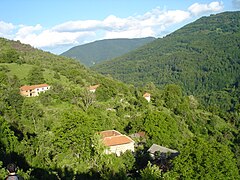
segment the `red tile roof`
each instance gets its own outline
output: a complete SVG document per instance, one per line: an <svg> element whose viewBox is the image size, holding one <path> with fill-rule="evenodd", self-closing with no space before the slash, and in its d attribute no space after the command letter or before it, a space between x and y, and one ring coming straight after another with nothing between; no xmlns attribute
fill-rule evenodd
<svg viewBox="0 0 240 180"><path fill-rule="evenodd" d="M119 136L106 137L103 139L103 143L107 146L114 146L123 144L127 144L135 141L132 140L132 139L125 135L117 135Z"/></svg>
<svg viewBox="0 0 240 180"><path fill-rule="evenodd" d="M100 85L101 84L96 84L98 85L91 86L90 85L89 90L93 90L98 88Z"/></svg>
<svg viewBox="0 0 240 180"><path fill-rule="evenodd" d="M27 85L20 87L21 92L22 91L33 90L37 88L49 87L48 86L50 85L46 84L38 84L40 85L35 85L27 86Z"/></svg>
<svg viewBox="0 0 240 180"><path fill-rule="evenodd" d="M145 132L142 131L135 134L138 134L139 137L145 137Z"/></svg>
<svg viewBox="0 0 240 180"><path fill-rule="evenodd" d="M142 96L145 97L150 97L150 93L146 93Z"/></svg>
<svg viewBox="0 0 240 180"><path fill-rule="evenodd" d="M113 130L107 130L105 131L101 131L100 134L103 138L115 136L120 135L122 134L117 131Z"/></svg>
<svg viewBox="0 0 240 180"><path fill-rule="evenodd" d="M103 143L107 146L114 146L123 144L127 144L133 142L134 142L131 138L125 135L123 135L119 132L115 130L105 130L107 131L102 131L98 133L102 136Z"/></svg>

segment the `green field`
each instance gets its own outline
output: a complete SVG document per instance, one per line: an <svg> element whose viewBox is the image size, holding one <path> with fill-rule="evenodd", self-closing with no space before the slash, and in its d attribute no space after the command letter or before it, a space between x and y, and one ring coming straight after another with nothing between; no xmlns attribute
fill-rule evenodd
<svg viewBox="0 0 240 180"><path fill-rule="evenodd" d="M15 63L0 63L0 67L4 67L4 69L7 69L7 74L11 76L16 76L20 81L20 82L22 85L27 84L26 78L27 78L29 73L31 69L35 67L34 65L24 64L20 64L22 65ZM44 69L43 71L43 75L45 80L46 81L42 83L48 83L50 84L56 81L59 81L64 84L68 84L70 83L66 77L61 75L60 74L60 79L55 79L54 76L55 72L49 69Z"/></svg>

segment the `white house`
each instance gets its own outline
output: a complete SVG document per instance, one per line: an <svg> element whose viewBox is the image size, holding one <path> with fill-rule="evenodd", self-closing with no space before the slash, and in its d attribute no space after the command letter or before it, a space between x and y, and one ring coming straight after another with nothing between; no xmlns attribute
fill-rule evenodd
<svg viewBox="0 0 240 180"><path fill-rule="evenodd" d="M149 103L151 99L151 94L146 92L143 96Z"/></svg>
<svg viewBox="0 0 240 180"><path fill-rule="evenodd" d="M119 132L114 130L109 130L105 131L99 132L102 137L103 144L108 147L105 151L106 155L107 154L115 153L117 156L121 156L120 155L128 150L134 152L134 141L129 137L125 135L123 135Z"/></svg>
<svg viewBox="0 0 240 180"><path fill-rule="evenodd" d="M96 84L98 85L91 86L89 87L89 91L94 93L96 90L100 85L101 84Z"/></svg>
<svg viewBox="0 0 240 180"><path fill-rule="evenodd" d="M50 86L47 84L38 84L40 85L35 85L27 86L27 85L20 87L20 94L23 96L28 97L32 97L37 96L40 94L38 93L44 92L50 89Z"/></svg>

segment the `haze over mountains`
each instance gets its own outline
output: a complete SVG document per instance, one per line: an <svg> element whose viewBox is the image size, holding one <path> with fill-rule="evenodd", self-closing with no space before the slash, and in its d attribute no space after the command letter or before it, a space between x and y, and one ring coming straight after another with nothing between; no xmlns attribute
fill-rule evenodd
<svg viewBox="0 0 240 180"><path fill-rule="evenodd" d="M65 52L60 55L64 56L74 58L78 60L83 64L87 66L91 66L95 64L97 64L103 61L109 60L115 58L131 51L137 49L137 48L155 40L155 38L153 37L148 37L144 38L140 38L130 39L125 38L119 39L111 39L101 40L81 45L72 48Z"/></svg>

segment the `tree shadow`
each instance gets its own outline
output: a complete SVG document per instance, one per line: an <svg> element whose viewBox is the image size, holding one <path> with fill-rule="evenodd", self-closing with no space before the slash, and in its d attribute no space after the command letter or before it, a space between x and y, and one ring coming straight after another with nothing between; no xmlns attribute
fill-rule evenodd
<svg viewBox="0 0 240 180"><path fill-rule="evenodd" d="M96 172L92 170L88 171L90 172L83 173L79 173L75 174L73 171L73 170L66 168L62 169L64 170L59 169L57 170L59 174L59 175L61 178L61 180L70 180L74 179L79 180L93 180L100 179L100 177L99 173Z"/></svg>
<svg viewBox="0 0 240 180"><path fill-rule="evenodd" d="M45 170L46 169L38 168L33 168L33 170L31 172L30 176L30 180L48 180L46 179L53 180L59 180L58 176L54 172Z"/></svg>
<svg viewBox="0 0 240 180"><path fill-rule="evenodd" d="M65 167L64 169L53 169L49 170L49 171L44 169L38 168L33 168L33 169L30 175L30 180L48 180L46 179L53 180L74 180L72 179L79 180L95 180L100 179L100 178L99 174L94 172L80 173L78 174L74 173L74 171L70 169Z"/></svg>
<svg viewBox="0 0 240 180"><path fill-rule="evenodd" d="M14 163L16 164L18 168L23 169L23 171L27 171L30 167L25 158L23 155L18 154L15 152L8 153L4 152L3 157L2 155L0 160L2 160L3 164L4 168L5 167L10 163Z"/></svg>
<svg viewBox="0 0 240 180"><path fill-rule="evenodd" d="M18 142L19 141L23 140L24 136L24 135L21 130L20 131L17 127L17 125L15 126L10 126L10 128L14 133L14 135L18 138Z"/></svg>

